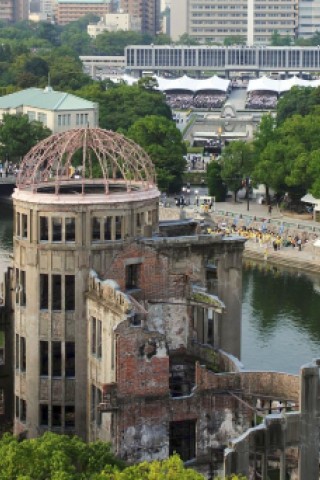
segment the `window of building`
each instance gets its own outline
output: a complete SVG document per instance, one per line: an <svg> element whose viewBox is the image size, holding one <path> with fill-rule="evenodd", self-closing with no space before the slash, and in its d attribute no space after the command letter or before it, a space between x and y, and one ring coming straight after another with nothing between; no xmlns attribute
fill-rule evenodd
<svg viewBox="0 0 320 480"><path fill-rule="evenodd" d="M75 427L75 408L72 404L72 406L67 406L69 405L65 406L65 427L67 428L71 428Z"/></svg>
<svg viewBox="0 0 320 480"><path fill-rule="evenodd" d="M61 242L62 240L62 220L61 218L53 217L52 220L52 242Z"/></svg>
<svg viewBox="0 0 320 480"><path fill-rule="evenodd" d="M20 400L18 396L15 396L15 417L18 418L19 418L20 414Z"/></svg>
<svg viewBox="0 0 320 480"><path fill-rule="evenodd" d="M65 310L70 311L74 311L75 309L75 276L73 275L66 275L65 278Z"/></svg>
<svg viewBox="0 0 320 480"><path fill-rule="evenodd" d="M20 221L21 223L21 218L20 213L17 213L16 218L16 235L19 237L21 234L21 226Z"/></svg>
<svg viewBox="0 0 320 480"><path fill-rule="evenodd" d="M61 405L53 405L52 408L52 427L61 427L62 423L62 412Z"/></svg>
<svg viewBox="0 0 320 480"><path fill-rule="evenodd" d="M48 426L49 416L48 409L48 405L44 404L40 404L39 407L39 419L40 425L44 426Z"/></svg>
<svg viewBox="0 0 320 480"><path fill-rule="evenodd" d="M20 370L21 372L25 372L26 370L26 341L25 337L20 336Z"/></svg>
<svg viewBox="0 0 320 480"><path fill-rule="evenodd" d="M96 385L91 385L91 420L92 422L96 422L97 425L101 425L101 413L98 407L99 405L102 401L102 391L95 386Z"/></svg>
<svg viewBox="0 0 320 480"><path fill-rule="evenodd" d="M138 288L138 280L139 270L140 264L131 264L126 266L126 289L128 290Z"/></svg>
<svg viewBox="0 0 320 480"><path fill-rule="evenodd" d="M52 275L51 279L52 287L52 310L61 310L62 306L62 302L61 287L62 287L61 282L61 275Z"/></svg>
<svg viewBox="0 0 320 480"><path fill-rule="evenodd" d="M48 221L48 217L42 216L40 216L40 241L48 241L49 239L49 232Z"/></svg>
<svg viewBox="0 0 320 480"><path fill-rule="evenodd" d="M25 400L24 399L20 399L20 421L22 422L26 422L27 409L27 405Z"/></svg>
<svg viewBox="0 0 320 480"><path fill-rule="evenodd" d="M20 306L26 306L26 272L22 270L20 272Z"/></svg>
<svg viewBox="0 0 320 480"><path fill-rule="evenodd" d="M19 364L20 364L19 360L20 356L19 349L19 345L20 341L19 336L17 333L15 337L16 338L15 353L15 365L16 369L19 369Z"/></svg>
<svg viewBox="0 0 320 480"><path fill-rule="evenodd" d="M95 317L91 317L91 353L94 355L96 355L97 334L97 321Z"/></svg>
<svg viewBox="0 0 320 480"><path fill-rule="evenodd" d="M48 309L48 290L49 292L48 283L48 274L40 274L40 292L39 290L40 298L40 309Z"/></svg>
<svg viewBox="0 0 320 480"><path fill-rule="evenodd" d="M40 341L40 376L48 376L49 369L48 364L48 341Z"/></svg>
<svg viewBox="0 0 320 480"><path fill-rule="evenodd" d="M16 286L15 293L16 293L15 298L15 303L18 304L19 304L20 293L20 273L19 269L16 269L16 279L15 277L16 282Z"/></svg>
<svg viewBox="0 0 320 480"><path fill-rule="evenodd" d="M26 214L21 214L21 228L22 238L27 238L28 236L28 218Z"/></svg>
<svg viewBox="0 0 320 480"><path fill-rule="evenodd" d="M33 111L27 111L28 119L29 117L29 122L31 122L36 120L36 113Z"/></svg>
<svg viewBox="0 0 320 480"><path fill-rule="evenodd" d="M102 322L99 320L97 320L97 358L101 358L102 356Z"/></svg>
<svg viewBox="0 0 320 480"><path fill-rule="evenodd" d="M51 364L52 376L55 377L61 377L62 375L62 357L61 346L61 342L55 341L53 341L51 345Z"/></svg>
<svg viewBox="0 0 320 480"><path fill-rule="evenodd" d="M37 117L38 115L38 121L44 124L45 125L47 125L47 114L39 112L38 111Z"/></svg>
<svg viewBox="0 0 320 480"><path fill-rule="evenodd" d="M169 427L169 455L176 453L180 456L181 460L185 462L194 458L196 453L195 449L196 441L196 420L185 420L187 421L170 422Z"/></svg>
<svg viewBox="0 0 320 480"><path fill-rule="evenodd" d="M100 218L96 217L93 217L92 220L92 241L99 241L101 237L100 234Z"/></svg>
<svg viewBox="0 0 320 480"><path fill-rule="evenodd" d="M74 242L75 240L75 218L66 218L65 221L65 238L66 242Z"/></svg>
<svg viewBox="0 0 320 480"><path fill-rule="evenodd" d="M0 330L0 365L4 365L5 363L5 332L4 330Z"/></svg>
<svg viewBox="0 0 320 480"><path fill-rule="evenodd" d="M122 217L118 216L116 216L115 219L115 238L116 240L120 240L122 237Z"/></svg>
<svg viewBox="0 0 320 480"><path fill-rule="evenodd" d="M112 217L106 217L104 220L104 240L112 240Z"/></svg>
<svg viewBox="0 0 320 480"><path fill-rule="evenodd" d="M68 377L74 377L75 375L75 343L73 342L66 342L65 347L65 376Z"/></svg>

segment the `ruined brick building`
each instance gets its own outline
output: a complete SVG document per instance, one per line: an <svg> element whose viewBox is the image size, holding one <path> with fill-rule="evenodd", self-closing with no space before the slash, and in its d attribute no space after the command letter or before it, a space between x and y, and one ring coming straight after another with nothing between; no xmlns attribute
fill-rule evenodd
<svg viewBox="0 0 320 480"><path fill-rule="evenodd" d="M75 433L88 440L100 439L112 442L115 452L130 462L164 458L175 451L209 475L223 462L223 451L229 441L257 423L257 418L273 411L274 400L281 401L282 410L293 409L299 402L299 383L297 377L285 374L246 372L239 365L241 334L241 282L243 238L207 235L196 221L159 222L159 193L155 181L154 167L145 152L131 141L113 132L86 128L55 135L39 143L23 160L14 199L15 363L14 367L15 432L34 437L47 430L63 433ZM240 466L235 445L226 469L235 466L246 474L254 456L256 469L266 475L266 449L259 451L250 445L247 462ZM301 442L298 433L294 442Z"/></svg>

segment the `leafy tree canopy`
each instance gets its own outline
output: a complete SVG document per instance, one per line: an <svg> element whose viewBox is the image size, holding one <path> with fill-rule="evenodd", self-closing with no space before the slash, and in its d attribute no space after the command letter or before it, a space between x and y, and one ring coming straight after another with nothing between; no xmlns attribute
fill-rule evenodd
<svg viewBox="0 0 320 480"><path fill-rule="evenodd" d="M4 114L0 128L0 155L3 159L7 157L12 161L16 161L20 159L35 145L41 140L49 136L51 132L48 128L44 127L42 123L34 121L30 122L28 116L19 114L17 115Z"/></svg>
<svg viewBox="0 0 320 480"><path fill-rule="evenodd" d="M207 182L210 196L214 196L216 201L219 202L225 201L227 193L226 185L223 181L221 175L222 165L218 162L213 160L208 164L207 171Z"/></svg>
<svg viewBox="0 0 320 480"><path fill-rule="evenodd" d="M149 154L155 165L156 169L159 188L162 190L174 192L180 191L182 184L182 176L186 163L183 156L187 151L180 132L173 121L162 116L150 115L136 121L128 130L128 136L140 145Z"/></svg>
<svg viewBox="0 0 320 480"><path fill-rule="evenodd" d="M292 42L292 40L290 36L288 35L282 35L276 30L275 30L272 35L271 38L271 46L290 46Z"/></svg>
<svg viewBox="0 0 320 480"><path fill-rule="evenodd" d="M223 42L225 46L237 45L241 45L246 43L246 38L240 35L234 35L236 36L231 36L225 37L224 42Z"/></svg>
<svg viewBox="0 0 320 480"><path fill-rule="evenodd" d="M148 115L162 116L168 119L172 119L171 110L166 104L162 93L144 88L137 85L130 86L123 84L117 85L105 90L103 84L94 84L77 91L76 94L82 97L99 103L99 121L101 128L110 129L115 131L120 130L125 133L133 123L139 119Z"/></svg>
<svg viewBox="0 0 320 480"><path fill-rule="evenodd" d="M240 141L233 141L223 149L221 157L221 163L222 167L221 172L221 176L229 190L233 191L235 201L237 193L243 186L243 180L251 174L253 167L253 152L251 144Z"/></svg>
<svg viewBox="0 0 320 480"><path fill-rule="evenodd" d="M286 92L279 100L277 107L277 122L279 125L285 121L289 117L295 114L298 114L303 116L308 114L312 112L316 106L320 106L320 87L315 88L309 87L293 87L290 91Z"/></svg>
<svg viewBox="0 0 320 480"><path fill-rule="evenodd" d="M19 441L13 435L5 434L0 441L0 480L42 480L46 479L59 480L75 480L79 479L98 480L204 480L203 476L193 470L184 468L183 463L176 455L163 461L146 462L128 467L114 456L111 451L110 444L99 441L87 444L79 438L47 432L41 437L35 439Z"/></svg>

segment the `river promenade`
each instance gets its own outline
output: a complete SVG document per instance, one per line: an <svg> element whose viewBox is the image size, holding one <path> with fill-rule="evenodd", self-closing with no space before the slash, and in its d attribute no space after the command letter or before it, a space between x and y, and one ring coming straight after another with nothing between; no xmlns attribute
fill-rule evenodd
<svg viewBox="0 0 320 480"><path fill-rule="evenodd" d="M175 207L167 208L161 207L160 216L162 220L177 219L181 217L192 218L227 228L227 233L233 224L238 229L245 228L271 232L275 236L280 235L283 240L297 236L302 239L302 246L301 251L296 247L289 246L285 247L281 245L280 250L274 251L272 242L262 243L255 238L249 238L245 245L244 258L251 259L285 267L297 269L314 273L320 273L320 247L314 246L314 242L320 238L320 223L314 222L311 215L307 214L300 215L281 212L276 206L269 215L267 206L251 202L247 211L247 202L236 202L229 201L216 203L214 211L203 213L200 208L194 206L186 207L182 210Z"/></svg>

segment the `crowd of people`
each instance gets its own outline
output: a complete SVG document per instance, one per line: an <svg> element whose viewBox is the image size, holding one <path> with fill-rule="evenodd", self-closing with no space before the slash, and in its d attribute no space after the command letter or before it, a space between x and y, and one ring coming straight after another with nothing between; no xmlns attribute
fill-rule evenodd
<svg viewBox="0 0 320 480"><path fill-rule="evenodd" d="M270 92L263 92L253 91L255 92L250 92L247 97L246 104L246 108L255 109L267 109L267 110L276 108L278 98L276 93Z"/></svg>
<svg viewBox="0 0 320 480"><path fill-rule="evenodd" d="M220 234L229 235L236 234L256 243L267 251L269 249L274 251L278 251L281 249L290 247L299 251L310 242L309 236L307 232L301 232L298 234L297 232L285 230L282 226L278 227L273 225L268 228L266 222L261 223L260 225L256 224L251 226L239 225L237 219L234 219L233 223L230 225L225 222L220 222L217 226L207 229L207 233L214 234Z"/></svg>
<svg viewBox="0 0 320 480"><path fill-rule="evenodd" d="M194 108L212 109L221 108L225 102L227 97L225 93L207 93L203 92L194 94L190 93L166 93L166 101L169 106L174 109L179 109L186 110Z"/></svg>

